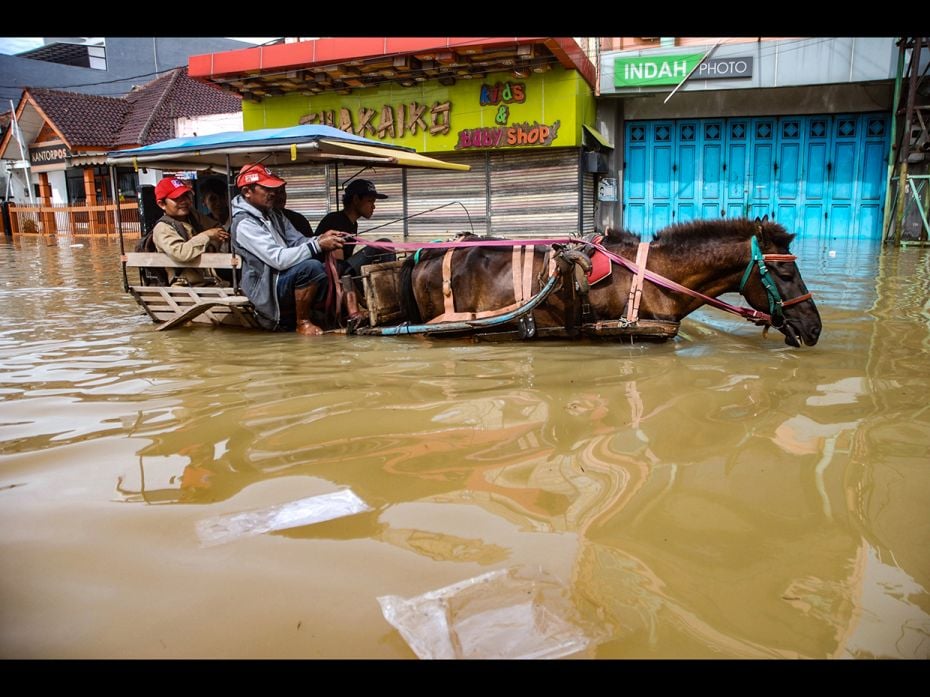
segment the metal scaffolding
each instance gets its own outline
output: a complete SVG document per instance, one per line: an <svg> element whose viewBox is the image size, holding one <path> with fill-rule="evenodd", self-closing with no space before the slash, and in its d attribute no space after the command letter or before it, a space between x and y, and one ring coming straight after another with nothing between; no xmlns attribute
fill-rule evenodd
<svg viewBox="0 0 930 697"><path fill-rule="evenodd" d="M885 211L883 224L884 240L898 245L910 242L927 242L930 237L930 224L927 219L930 200L930 75L930 37L903 37L898 41L899 55L893 103L895 109L892 128L892 147L889 156ZM901 89L906 80L906 89Z"/></svg>

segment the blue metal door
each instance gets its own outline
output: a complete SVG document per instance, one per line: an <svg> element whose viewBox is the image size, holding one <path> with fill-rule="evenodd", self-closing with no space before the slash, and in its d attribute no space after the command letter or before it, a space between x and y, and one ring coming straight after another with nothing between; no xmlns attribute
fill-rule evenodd
<svg viewBox="0 0 930 697"><path fill-rule="evenodd" d="M808 236L826 233L836 237L879 238L883 207L885 164L888 147L889 116L885 114L826 115L628 122L626 129L624 181L624 225L632 231L649 234L670 224L698 218L769 215L791 231Z"/></svg>
<svg viewBox="0 0 930 697"><path fill-rule="evenodd" d="M748 120L731 120L730 124L721 127L721 133L727 134L727 140L725 146L725 153L726 161L724 174L725 180L725 198L720 205L720 217L739 217L748 215L749 185L748 165L749 161L749 144L750 124Z"/></svg>

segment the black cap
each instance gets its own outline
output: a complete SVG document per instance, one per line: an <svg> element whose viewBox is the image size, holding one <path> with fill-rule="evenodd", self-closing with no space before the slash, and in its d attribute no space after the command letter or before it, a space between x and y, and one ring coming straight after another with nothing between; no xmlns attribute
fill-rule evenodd
<svg viewBox="0 0 930 697"><path fill-rule="evenodd" d="M348 184L345 189L345 193L348 198L354 195L362 197L369 195L373 195L378 199L387 199L387 195L378 193L373 182L365 179L355 179Z"/></svg>

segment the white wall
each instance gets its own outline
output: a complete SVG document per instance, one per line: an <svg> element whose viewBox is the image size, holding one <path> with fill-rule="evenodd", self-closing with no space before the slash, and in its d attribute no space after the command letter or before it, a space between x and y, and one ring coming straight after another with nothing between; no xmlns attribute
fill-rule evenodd
<svg viewBox="0 0 930 697"><path fill-rule="evenodd" d="M243 117L241 112L217 114L189 117L180 117L175 120L175 129L176 137L202 136L217 133L243 130Z"/></svg>
<svg viewBox="0 0 930 697"><path fill-rule="evenodd" d="M65 171L48 172L48 177L52 192L52 204L63 204L67 203L67 189Z"/></svg>
<svg viewBox="0 0 930 697"><path fill-rule="evenodd" d="M138 171L139 185L156 185L163 177L162 171L150 168L143 168Z"/></svg>
<svg viewBox="0 0 930 697"><path fill-rule="evenodd" d="M30 204L29 188L27 187L25 170L21 169L12 170L11 176L12 182L10 195L10 199L20 204Z"/></svg>

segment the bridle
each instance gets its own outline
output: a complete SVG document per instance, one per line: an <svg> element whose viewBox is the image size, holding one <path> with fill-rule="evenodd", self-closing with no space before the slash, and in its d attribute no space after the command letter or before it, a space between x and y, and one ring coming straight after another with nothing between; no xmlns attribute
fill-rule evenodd
<svg viewBox="0 0 930 697"><path fill-rule="evenodd" d="M751 251L750 260L743 274L739 287L740 293L744 295L744 288L752 272L754 265L758 267L760 280L767 295L772 326L777 328L782 326L785 320L783 312L784 308L812 298L811 291L805 294L789 300L783 300L764 262L776 263L796 261L796 256L792 254L763 254L759 246L756 235L751 238Z"/></svg>

